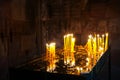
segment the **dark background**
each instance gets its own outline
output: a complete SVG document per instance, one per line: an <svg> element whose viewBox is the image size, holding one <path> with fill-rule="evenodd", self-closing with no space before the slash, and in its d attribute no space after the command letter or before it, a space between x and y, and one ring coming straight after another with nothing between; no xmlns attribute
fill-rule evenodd
<svg viewBox="0 0 120 80"><path fill-rule="evenodd" d="M9 68L12 68L27 62L28 61L32 60L35 58L39 57L45 53L45 46L46 42L55 41L57 45L57 49L58 48L63 46L63 35L70 32L74 33L77 38L82 39L77 41L76 45L77 44L82 44L84 45L87 39L87 35L91 33L102 33L109 32L109 40L111 48L111 61L112 67L111 66L112 73L112 77L111 75L112 80L118 80L120 77L120 58L119 60L120 52L120 46L119 48L120 42L120 0L0 0L0 80L5 80L9 78ZM106 63L105 66L99 76L99 80L107 80L108 76L108 69L107 71L108 66Z"/></svg>

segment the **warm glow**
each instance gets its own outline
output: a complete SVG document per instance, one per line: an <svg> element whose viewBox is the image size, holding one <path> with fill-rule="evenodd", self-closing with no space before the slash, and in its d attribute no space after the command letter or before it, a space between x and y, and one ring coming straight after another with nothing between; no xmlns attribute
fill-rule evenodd
<svg viewBox="0 0 120 80"><path fill-rule="evenodd" d="M105 45L105 52L108 48L108 33L106 33Z"/></svg>
<svg viewBox="0 0 120 80"><path fill-rule="evenodd" d="M97 37L99 37L99 34L97 34Z"/></svg>
<svg viewBox="0 0 120 80"><path fill-rule="evenodd" d="M101 36L104 37L104 34Z"/></svg>
<svg viewBox="0 0 120 80"><path fill-rule="evenodd" d="M50 72L54 71L55 67L56 67L55 64L55 43L49 43L51 44L46 44L46 58L49 63L47 67L47 71Z"/></svg>
<svg viewBox="0 0 120 80"><path fill-rule="evenodd" d="M96 36L89 35L88 37L88 41L86 45L87 45L87 48L86 48L88 52L89 58L92 59L92 63L93 61L92 65L94 66L96 63L96 62L101 56L105 51L106 50L108 49L108 33L104 34L101 35L101 37L98 33L96 38ZM88 65L88 64L89 63L85 64ZM96 34L95 33L95 35L96 35ZM91 65L90 64L90 66L91 66Z"/></svg>
<svg viewBox="0 0 120 80"><path fill-rule="evenodd" d="M89 58L87 58L86 59L89 63Z"/></svg>
<svg viewBox="0 0 120 80"><path fill-rule="evenodd" d="M78 75L85 72L89 72L96 64L97 62L108 48L108 35L109 37L108 33L104 34L101 34L103 35L97 34L92 34L88 35L88 39L86 43L87 44L83 46L81 45L75 45L75 40L77 39L75 39L73 34L68 34L64 35L64 46L60 53L57 53L57 49L55 52L56 43L52 42L54 43L46 44L46 59L48 63L47 66L47 70L48 72L52 72L56 70L57 70L58 66L57 67L56 62L57 60L63 62L62 66L67 68L68 72L66 73L71 74L76 74Z"/></svg>
<svg viewBox="0 0 120 80"><path fill-rule="evenodd" d="M92 35L89 35L90 40L92 37Z"/></svg>
<svg viewBox="0 0 120 80"><path fill-rule="evenodd" d="M75 64L74 51L75 41L75 37L74 39L73 34L66 34L68 35L64 35L64 64L67 65L74 66Z"/></svg>
<svg viewBox="0 0 120 80"><path fill-rule="evenodd" d="M83 69L84 68L80 68L81 72Z"/></svg>

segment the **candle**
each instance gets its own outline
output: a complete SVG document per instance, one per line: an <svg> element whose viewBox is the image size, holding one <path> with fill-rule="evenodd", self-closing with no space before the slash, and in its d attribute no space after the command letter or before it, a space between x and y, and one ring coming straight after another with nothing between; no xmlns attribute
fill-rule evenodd
<svg viewBox="0 0 120 80"><path fill-rule="evenodd" d="M72 38L71 50L71 52L74 52L75 40L75 38Z"/></svg>
<svg viewBox="0 0 120 80"><path fill-rule="evenodd" d="M69 60L68 53L69 41L69 37L68 39L69 35L65 35L64 38L64 63L67 64L69 63L69 61L68 58Z"/></svg>
<svg viewBox="0 0 120 80"><path fill-rule="evenodd" d="M87 48L88 52L88 56L90 56L91 52L91 39L88 39L88 44L87 42L88 46L88 50Z"/></svg>
<svg viewBox="0 0 120 80"><path fill-rule="evenodd" d="M95 66L96 62L96 38L97 37L93 38L93 63Z"/></svg>
<svg viewBox="0 0 120 80"><path fill-rule="evenodd" d="M102 47L104 50L104 33L102 36Z"/></svg>
<svg viewBox="0 0 120 80"><path fill-rule="evenodd" d="M74 57L74 50L75 42L75 38L73 38L73 34L68 34L64 36L64 64L68 64L73 65L75 64Z"/></svg>
<svg viewBox="0 0 120 80"><path fill-rule="evenodd" d="M92 53L92 35L89 35L89 39L87 40L89 40L89 44L90 54Z"/></svg>
<svg viewBox="0 0 120 80"><path fill-rule="evenodd" d="M106 37L105 44L105 52L108 48L108 33L106 33Z"/></svg>
<svg viewBox="0 0 120 80"><path fill-rule="evenodd" d="M97 52L99 49L99 33L97 36Z"/></svg>
<svg viewBox="0 0 120 80"><path fill-rule="evenodd" d="M89 35L89 46L90 44L89 48L90 52L89 50L90 54L90 58L92 59L93 53L93 45L92 41L93 43L92 38L93 38L92 35Z"/></svg>
<svg viewBox="0 0 120 80"><path fill-rule="evenodd" d="M46 56L47 60L49 63L49 65L47 67L47 71L51 72L54 71L55 67L55 43L49 43L51 44L46 44Z"/></svg>
<svg viewBox="0 0 120 80"><path fill-rule="evenodd" d="M99 38L99 47L101 47L102 42L102 38L100 36Z"/></svg>
<svg viewBox="0 0 120 80"><path fill-rule="evenodd" d="M68 33L67 38L66 45L67 43L66 50L67 48L66 55L67 59L67 63L68 65L70 61L69 58L69 35Z"/></svg>

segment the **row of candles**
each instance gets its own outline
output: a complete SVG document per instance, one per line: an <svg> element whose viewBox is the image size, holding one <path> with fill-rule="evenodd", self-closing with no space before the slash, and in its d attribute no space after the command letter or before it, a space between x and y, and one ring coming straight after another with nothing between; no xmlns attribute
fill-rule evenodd
<svg viewBox="0 0 120 80"><path fill-rule="evenodd" d="M64 63L65 65L74 66L75 64L74 51L75 41L75 37L74 39L73 34L66 34L68 35L64 35ZM47 71L50 72L54 71L55 67L56 67L55 62L55 43L49 43L51 44L46 44L46 58L48 62Z"/></svg>
<svg viewBox="0 0 120 80"><path fill-rule="evenodd" d="M88 70L91 70L94 65L95 65L97 61L101 56L108 48L108 33L101 35L97 34L97 36L95 33L93 37L93 35L89 35L88 38L87 45L86 43L85 48L88 52L87 62L86 65ZM75 60L74 54L75 50L74 52L75 41L75 37L74 39L73 34L66 34L68 35L64 35L64 64L67 65L71 66L75 66ZM47 67L47 71L50 72L54 71L55 67L56 67L55 62L55 45L57 44L53 43L49 43L51 44L46 44L46 58L48 62L49 63ZM78 70L82 70L82 68L80 69L78 69L80 67L77 67L77 71Z"/></svg>
<svg viewBox="0 0 120 80"><path fill-rule="evenodd" d="M90 59L88 63L91 65L88 65L88 68L91 69L91 67L95 65L97 61L98 59L99 61L99 59L104 52L108 49L108 33L105 34L101 35L97 34L96 36L96 33L93 37L93 35L89 35L88 37L88 41L86 45L87 48L86 49L88 52L88 58Z"/></svg>

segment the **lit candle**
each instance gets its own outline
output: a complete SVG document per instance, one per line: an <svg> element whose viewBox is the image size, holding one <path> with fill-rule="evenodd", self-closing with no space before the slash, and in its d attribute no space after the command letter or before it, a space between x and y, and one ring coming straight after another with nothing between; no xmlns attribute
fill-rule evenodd
<svg viewBox="0 0 120 80"><path fill-rule="evenodd" d="M65 57L66 53L66 34L64 37L64 64L66 64L66 55Z"/></svg>
<svg viewBox="0 0 120 80"><path fill-rule="evenodd" d="M89 35L89 41L90 47L89 45L90 51L91 54L92 52L92 35Z"/></svg>
<svg viewBox="0 0 120 80"><path fill-rule="evenodd" d="M93 49L92 44L92 35L89 35L88 38L88 44L87 42L88 48L88 52L89 62L91 62L93 54L93 52L92 47ZM89 64L89 68L91 68L92 64Z"/></svg>
<svg viewBox="0 0 120 80"><path fill-rule="evenodd" d="M75 38L72 38L71 50L71 52L74 52L74 48L75 42Z"/></svg>
<svg viewBox="0 0 120 80"><path fill-rule="evenodd" d="M106 37L105 46L105 52L108 48L108 33L106 33Z"/></svg>
<svg viewBox="0 0 120 80"><path fill-rule="evenodd" d="M71 50L73 46L72 47L72 42L73 34L69 34L69 46L70 52Z"/></svg>
<svg viewBox="0 0 120 80"><path fill-rule="evenodd" d="M92 37L92 35L89 35L89 48L90 52L89 50L90 54L91 60L93 55L93 53L92 55L93 50Z"/></svg>
<svg viewBox="0 0 120 80"><path fill-rule="evenodd" d="M75 64L74 57L74 48L75 42L75 38L73 38L73 34L68 34L64 36L64 64L68 64L72 65Z"/></svg>
<svg viewBox="0 0 120 80"><path fill-rule="evenodd" d="M66 50L67 48L66 55L67 59L67 63L68 65L70 61L69 60L69 33L67 36L67 40L66 43L67 45Z"/></svg>
<svg viewBox="0 0 120 80"><path fill-rule="evenodd" d="M97 36L97 52L99 49L99 33Z"/></svg>
<svg viewBox="0 0 120 80"><path fill-rule="evenodd" d="M102 36L102 46L104 50L104 33Z"/></svg>
<svg viewBox="0 0 120 80"><path fill-rule="evenodd" d="M93 57L94 61L93 63L95 66L96 62L96 38L93 38Z"/></svg>
<svg viewBox="0 0 120 80"><path fill-rule="evenodd" d="M88 45L88 49L87 49L89 53L88 52L88 56L90 56L91 50L91 39L88 39L88 43L87 43Z"/></svg>
<svg viewBox="0 0 120 80"><path fill-rule="evenodd" d="M102 39L103 38L99 37L99 47L101 47L102 43Z"/></svg>
<svg viewBox="0 0 120 80"><path fill-rule="evenodd" d="M64 38L64 63L67 64L68 63L67 59L68 61L68 45L69 47L68 42L68 35L65 35Z"/></svg>
<svg viewBox="0 0 120 80"><path fill-rule="evenodd" d="M49 43L51 44L46 44L46 50L47 48L46 53L47 58L46 56L47 59L48 57L47 61L48 59L49 65L47 67L47 71L52 72L55 68L55 43Z"/></svg>

